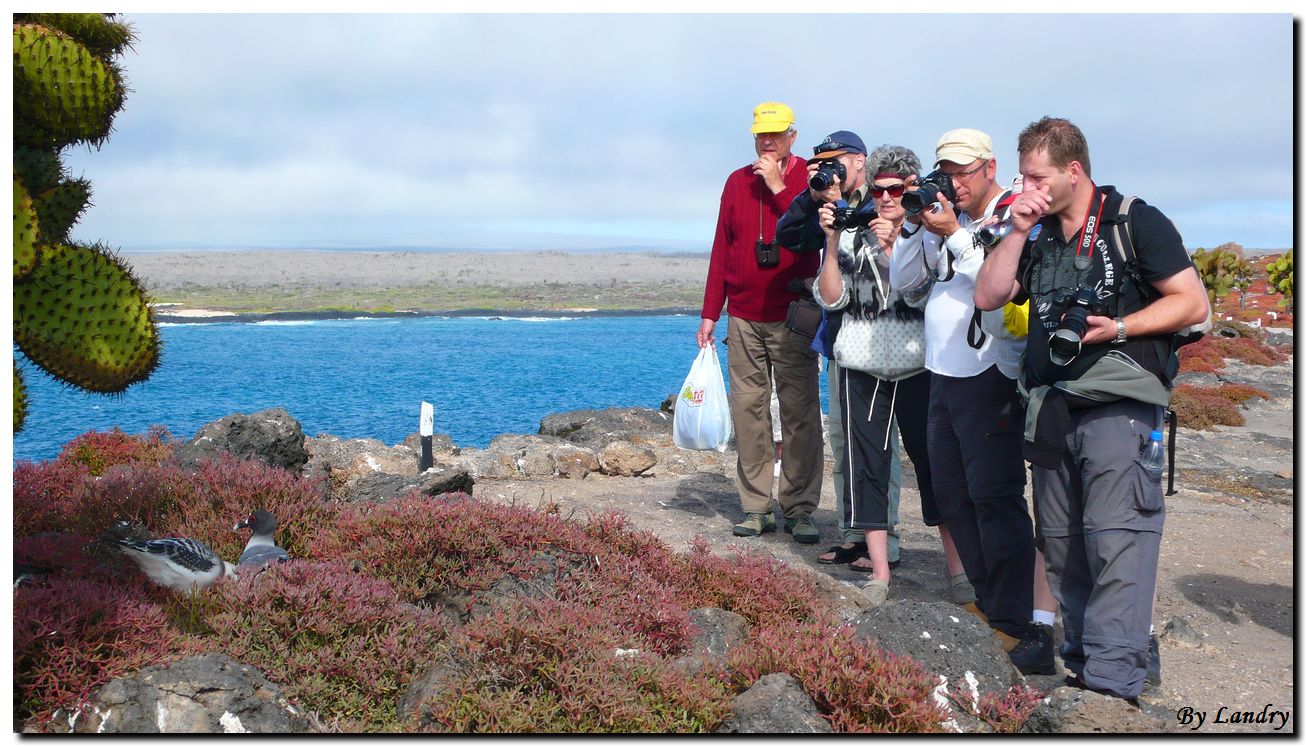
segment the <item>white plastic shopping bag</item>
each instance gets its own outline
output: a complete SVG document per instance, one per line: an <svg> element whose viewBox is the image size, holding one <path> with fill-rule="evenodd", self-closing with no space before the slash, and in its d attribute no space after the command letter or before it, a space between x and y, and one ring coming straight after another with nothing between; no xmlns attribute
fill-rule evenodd
<svg viewBox="0 0 1307 747"><path fill-rule="evenodd" d="M673 428L674 443L683 449L725 451L732 436L732 423L724 380L715 344L702 347L682 386L676 401Z"/></svg>

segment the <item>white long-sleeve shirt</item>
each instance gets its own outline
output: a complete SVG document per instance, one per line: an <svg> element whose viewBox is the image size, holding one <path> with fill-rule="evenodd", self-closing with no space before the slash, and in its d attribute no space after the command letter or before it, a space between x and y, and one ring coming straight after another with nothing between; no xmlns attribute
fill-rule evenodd
<svg viewBox="0 0 1307 747"><path fill-rule="evenodd" d="M946 281L935 280L925 308L925 365L932 373L958 378L974 376L994 365L1008 378L1016 379L1025 342L988 335L979 349L968 344L967 331L973 317L975 281L985 257L984 248L976 244L968 227L974 220L964 212L957 217L961 228L944 240L919 225L910 237L899 236L890 260L890 286L896 290L910 291L929 281L926 264L933 268L935 277L943 277L946 269L945 251L953 256L954 276ZM988 204L979 220L992 216L1001 194ZM911 230L913 225L905 222L904 227Z"/></svg>

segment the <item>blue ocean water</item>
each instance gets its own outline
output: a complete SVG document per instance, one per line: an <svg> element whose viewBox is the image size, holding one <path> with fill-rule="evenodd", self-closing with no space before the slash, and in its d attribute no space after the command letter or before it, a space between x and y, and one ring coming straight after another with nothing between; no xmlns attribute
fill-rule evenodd
<svg viewBox="0 0 1307 747"><path fill-rule="evenodd" d="M502 433L536 433L543 416L573 409L635 406L655 408L680 387L698 351L694 338L699 319L688 316L545 318L442 318L325 320L321 321L162 325L163 351L161 365L152 377L119 396L91 395L67 388L26 362L21 366L29 393L28 421L13 443L14 459L51 459L69 439L86 431L119 427L130 433L144 433L154 424L165 426L174 437L188 439L204 424L233 413L283 407L299 420L306 435L330 434L344 438L376 438L390 445L417 431L422 400L435 405L435 432L448 434L456 445L483 447ZM718 352L724 367L726 356L719 337Z"/></svg>

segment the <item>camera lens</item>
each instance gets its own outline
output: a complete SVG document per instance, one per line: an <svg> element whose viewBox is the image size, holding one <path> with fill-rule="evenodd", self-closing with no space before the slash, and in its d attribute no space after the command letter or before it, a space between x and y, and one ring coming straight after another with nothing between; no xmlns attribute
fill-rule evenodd
<svg viewBox="0 0 1307 747"><path fill-rule="evenodd" d="M818 170L810 180L809 184L812 190L819 192L827 190L833 185L833 181L829 172L824 170Z"/></svg>
<svg viewBox="0 0 1307 747"><path fill-rule="evenodd" d="M934 196L938 193L927 184L923 184L920 190L903 193L901 201L901 205L907 214L912 215L917 215L921 213L927 205L936 201Z"/></svg>
<svg viewBox="0 0 1307 747"><path fill-rule="evenodd" d="M1012 226L1009 221L1003 221L999 223L985 226L977 230L976 235L977 240L983 245L987 247L992 247L996 245L1007 235L1011 232Z"/></svg>
<svg viewBox="0 0 1307 747"><path fill-rule="evenodd" d="M1082 340L1089 327L1088 320L1090 313L1088 309L1082 306L1074 305L1064 315L1058 328L1049 339L1049 347L1050 359L1055 365L1064 366L1068 364L1078 356L1082 346Z"/></svg>

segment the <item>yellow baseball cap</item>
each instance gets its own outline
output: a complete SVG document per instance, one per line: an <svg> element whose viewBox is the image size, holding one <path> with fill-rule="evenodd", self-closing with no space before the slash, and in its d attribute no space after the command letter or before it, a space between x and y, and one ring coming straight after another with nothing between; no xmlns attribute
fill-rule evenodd
<svg viewBox="0 0 1307 747"><path fill-rule="evenodd" d="M753 112L753 124L751 130L752 134L782 132L789 129L795 122L794 112L789 106L776 102L764 102L756 107Z"/></svg>
<svg viewBox="0 0 1307 747"><path fill-rule="evenodd" d="M978 130L962 128L948 131L940 137L936 149L936 167L943 161L964 165L979 159L993 159L992 139L985 133Z"/></svg>

